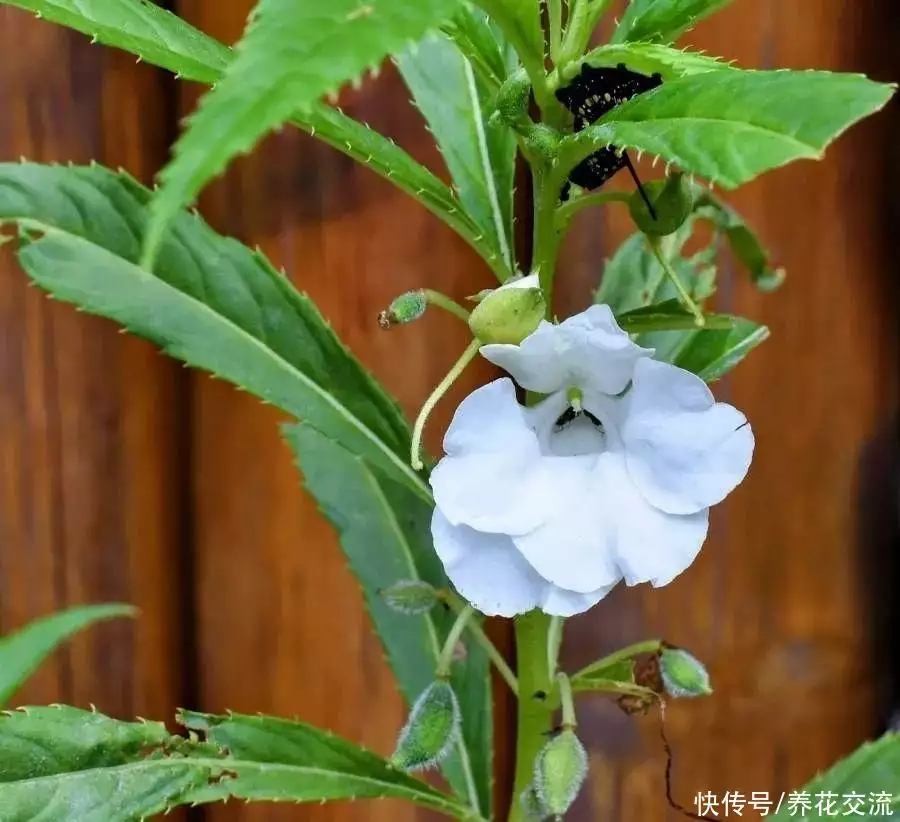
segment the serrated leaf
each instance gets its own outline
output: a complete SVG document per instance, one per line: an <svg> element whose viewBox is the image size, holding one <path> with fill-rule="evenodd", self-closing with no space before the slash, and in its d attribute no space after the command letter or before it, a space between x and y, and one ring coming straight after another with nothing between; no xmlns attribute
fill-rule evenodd
<svg viewBox="0 0 900 822"><path fill-rule="evenodd" d="M539 0L473 0L473 4L485 11L514 49L530 75L537 76L544 73L544 36L541 21L541 10Z"/></svg>
<svg viewBox="0 0 900 822"><path fill-rule="evenodd" d="M861 75L808 71L731 71L689 76L674 80L613 109L595 124L565 139L560 156L560 173L567 173L579 162L601 147L612 145L652 154L726 188L735 188L766 171L800 159L820 159L827 145L854 123L882 108L893 94L895 87L871 81Z"/></svg>
<svg viewBox="0 0 900 822"><path fill-rule="evenodd" d="M0 164L0 223L16 223L25 233L18 257L33 281L56 297L116 321L134 333L154 341L172 356L231 381L291 414L308 421L429 501L431 495L424 481L408 467L409 431L398 407L342 345L312 303L259 254L214 232L197 216L181 212L162 246L155 273L135 266L147 221L150 192L130 178L99 167L49 167L32 164Z"/></svg>
<svg viewBox="0 0 900 822"><path fill-rule="evenodd" d="M636 43L608 44L596 48L586 54L582 61L574 63L566 69L565 78L571 79L580 71L580 67L584 62L593 67L614 67L624 63L629 69L648 75L659 73L666 82L683 77L715 71L731 71L736 70L732 65L717 58L698 52L673 48L659 43L638 42Z"/></svg>
<svg viewBox="0 0 900 822"><path fill-rule="evenodd" d="M814 808L819 794L830 793L835 795L836 802L833 812L824 815L839 815L859 818L900 819L900 794L897 787L900 783L900 734L889 733L874 741L866 743L849 756L816 777L796 793L805 793ZM792 808L789 796L781 809L771 817L776 822L797 818L801 814L796 805ZM861 804L854 809L846 804L847 796L863 796Z"/></svg>
<svg viewBox="0 0 900 822"><path fill-rule="evenodd" d="M232 58L230 49L201 32L174 14L147 0L0 0L0 5L8 5L34 12L46 20L72 28L89 36L98 42L130 52L151 64L160 66L185 78L205 83L214 83Z"/></svg>
<svg viewBox="0 0 900 822"><path fill-rule="evenodd" d="M54 650L62 643L77 633L98 622L122 617L135 616L137 612L132 606L116 604L77 607L36 620L12 634L0 638L0 706L5 705L11 696Z"/></svg>
<svg viewBox="0 0 900 822"><path fill-rule="evenodd" d="M652 331L698 330L695 316L678 299L670 299L653 305L640 307L616 316L619 326L625 331L632 334L642 334ZM737 318L729 315L711 313L704 315L705 329L730 330L734 325Z"/></svg>
<svg viewBox="0 0 900 822"><path fill-rule="evenodd" d="M694 25L698 21L725 7L732 0L631 0L612 37L612 43L647 40L662 42L671 42Z"/></svg>
<svg viewBox="0 0 900 822"><path fill-rule="evenodd" d="M122 722L91 712L59 706L25 709L0 718L0 822L73 822L132 822L181 804L216 801L227 798L304 802L375 797L397 797L460 818L472 818L466 809L432 788L391 768L384 760L330 734L301 723L263 717L186 715L183 721L206 734L207 742L170 735L161 723Z"/></svg>
<svg viewBox="0 0 900 822"><path fill-rule="evenodd" d="M483 12L471 8L467 5L463 5L458 13L442 27L442 31L450 38L465 57L472 65L477 77L495 94L508 75L512 67L518 62L514 52Z"/></svg>
<svg viewBox="0 0 900 822"><path fill-rule="evenodd" d="M296 456L306 487L338 532L348 564L360 583L371 618L405 699L409 705L432 683L439 653L455 618L439 607L424 616L412 618L394 611L378 593L400 579L421 579L440 589L450 587L432 546L430 532L432 507L401 485L374 473L359 459L309 425L288 426L284 433ZM444 771L457 794L469 801L470 785L475 786L477 805L486 813L491 806L492 758L492 731L489 663L480 646L472 645L464 664L453 667L451 683L462 708L462 744L443 764Z"/></svg>
<svg viewBox="0 0 900 822"><path fill-rule="evenodd" d="M706 330L691 333L678 350L672 361L675 365L695 373L707 382L712 382L722 377L730 371L754 349L768 338L770 333L767 327L745 318L736 318L732 330Z"/></svg>
<svg viewBox="0 0 900 822"><path fill-rule="evenodd" d="M503 125L488 123L494 94L477 76L472 64L445 35L435 35L422 44L409 49L395 59L399 70L439 147L463 205L484 236L492 257L499 257L510 276L515 271L513 221L513 197L517 146L514 132Z"/></svg>
<svg viewBox="0 0 900 822"><path fill-rule="evenodd" d="M291 0L259 0L251 15L245 35L235 48L235 57L214 89L205 95L173 152L173 159L160 174L161 186L154 199L151 220L145 237L144 262L154 261L163 232L179 210L191 202L206 183L219 174L235 156L252 148L259 139L346 82L357 79L365 70L438 26L457 9L461 0L379 0L368 4L362 0L330 0L326 4Z"/></svg>

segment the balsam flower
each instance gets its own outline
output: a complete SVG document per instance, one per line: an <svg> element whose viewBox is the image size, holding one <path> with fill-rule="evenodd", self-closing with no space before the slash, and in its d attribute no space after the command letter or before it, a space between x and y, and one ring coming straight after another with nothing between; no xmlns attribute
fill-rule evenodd
<svg viewBox="0 0 900 822"><path fill-rule="evenodd" d="M459 406L443 442L446 454L430 476L436 503L432 526L435 548L453 584L466 599L485 614L511 616L536 608L563 617L589 609L618 583L666 585L692 563L706 537L709 507L720 501L746 476L755 442L746 418L731 406L717 402L703 381L688 371L655 360L618 327L608 307L595 306L559 325L544 322L519 345L486 345L481 353L508 371L523 388L550 395L531 409L519 405L512 381L503 377L475 391Z"/></svg>

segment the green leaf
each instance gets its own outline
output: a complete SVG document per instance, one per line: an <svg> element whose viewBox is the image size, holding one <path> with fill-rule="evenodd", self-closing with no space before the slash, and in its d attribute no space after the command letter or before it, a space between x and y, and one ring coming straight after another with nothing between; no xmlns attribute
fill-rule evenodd
<svg viewBox="0 0 900 822"><path fill-rule="evenodd" d="M63 642L96 622L122 617L136 616L137 610L131 606L116 604L77 607L33 621L15 633L0 638L0 705L5 705L13 694L53 651Z"/></svg>
<svg viewBox="0 0 900 822"><path fill-rule="evenodd" d="M450 587L433 547L429 530L433 507L401 485L372 472L365 462L307 424L286 427L285 435L296 455L306 488L317 501L321 511L335 526L350 568L359 581L372 621L405 699L409 705L432 683L440 651L453 623L453 615L440 607L418 618L395 612L378 593L400 580L424 580L438 589ZM491 807L492 749L491 697L488 658L478 645L470 646L465 663L454 667L451 681L462 711L462 744L443 764L443 769L457 794L469 801L473 785L476 803L486 815Z"/></svg>
<svg viewBox="0 0 900 822"><path fill-rule="evenodd" d="M245 35L235 48L235 57L214 89L203 97L186 130L174 147L173 158L160 174L161 187L154 198L151 221L145 238L144 262L154 261L164 231L179 210L191 202L206 183L219 174L234 157L251 149L259 139L346 82L357 79L367 67L374 67L387 55L398 51L450 17L461 0L381 0L375 5L356 0L330 0L326 4L291 0L260 0L253 11Z"/></svg>
<svg viewBox="0 0 900 822"><path fill-rule="evenodd" d="M471 64L478 78L492 93L496 93L510 72L511 68L517 64L518 59L511 47L507 46L504 39L482 12L475 10L464 4L455 17L442 26L442 30L453 42Z"/></svg>
<svg viewBox="0 0 900 822"><path fill-rule="evenodd" d="M395 58L401 73L440 148L463 206L486 239L486 244L491 250L492 264L498 256L510 277L515 270L513 222L513 198L517 147L515 134L505 125L488 123L495 91L477 76L472 64L446 35L434 35Z"/></svg>
<svg viewBox="0 0 900 822"><path fill-rule="evenodd" d="M612 38L613 43L648 40L663 42L671 42L694 25L698 21L714 13L729 4L732 0L631 0Z"/></svg>
<svg viewBox="0 0 900 822"><path fill-rule="evenodd" d="M696 374L708 382L721 378L736 366L748 353L767 339L770 333L767 327L744 318L736 318L732 330L706 330L692 333L678 349L673 359L674 364Z"/></svg>
<svg viewBox="0 0 900 822"><path fill-rule="evenodd" d="M592 682L597 681L602 683L617 682L625 684L635 684L635 661L631 657L597 667L588 667L571 680L574 691L593 690Z"/></svg>
<svg viewBox="0 0 900 822"><path fill-rule="evenodd" d="M582 62L594 67L614 67L623 63L631 69L649 75L660 73L666 82L682 77L718 71L730 71L735 70L733 66L717 58L697 52L681 50L657 43L640 42L636 43L608 44L601 46L589 52L582 61L574 63L567 67L564 76L564 81L569 81L579 72Z"/></svg>
<svg viewBox="0 0 900 822"><path fill-rule="evenodd" d="M544 36L541 21L540 0L473 0L473 4L485 11L517 53L525 68L532 77L544 76Z"/></svg>
<svg viewBox="0 0 900 822"><path fill-rule="evenodd" d="M634 334L640 334L652 331L697 330L696 318L678 299L671 299L663 302L635 309L616 316L617 322L624 331ZM705 329L728 330L733 328L737 318L722 314L705 314Z"/></svg>
<svg viewBox="0 0 900 822"><path fill-rule="evenodd" d="M786 275L783 268L774 268L768 252L754 231L744 220L739 213L720 200L707 190L697 186L699 190L695 205L695 216L710 221L719 231L723 232L735 257L749 271L753 281L761 291L774 291L783 283Z"/></svg>
<svg viewBox="0 0 900 822"><path fill-rule="evenodd" d="M177 16L153 3L140 0L0 0L0 4L9 5L34 12L46 20L66 26L88 35L99 43L119 48L139 56L142 60L169 70L184 78L205 83L214 83L231 59L231 52L226 46L207 36Z"/></svg>
<svg viewBox="0 0 900 822"><path fill-rule="evenodd" d="M766 171L800 159L820 159L827 145L858 120L882 108L892 96L895 87L873 82L860 75L807 71L729 71L682 77L616 107L595 124L563 140L558 174L567 174L579 162L603 146L612 145L653 154L727 188L735 188Z"/></svg>
<svg viewBox="0 0 900 822"><path fill-rule="evenodd" d="M30 277L53 296L120 323L134 333L156 342L172 356L222 377L299 418L304 419L412 489L425 500L431 500L426 484L408 465L410 433L398 407L341 344L309 299L300 293L258 253L213 232L198 216L180 212L162 247L155 273L135 266L147 221L150 192L131 179L99 167L60 168L28 164L0 164L0 223L17 223L23 232L19 260Z"/></svg>
<svg viewBox="0 0 900 822"><path fill-rule="evenodd" d="M866 743L849 756L836 764L826 772L820 774L796 793L805 793L814 809L820 794L829 793L836 795L831 815L849 816L856 818L900 819L900 794L897 787L900 782L900 734L889 733L874 741ZM790 795L779 811L771 817L776 822L797 818L801 815L797 806L791 808ZM848 795L863 796L861 803L854 808L845 803ZM882 801L876 799L880 795Z"/></svg>
<svg viewBox="0 0 900 822"><path fill-rule="evenodd" d="M161 723L127 723L65 706L25 709L0 718L0 822L72 822L111 822L141 819L180 804L215 801L233 797L241 799L304 802L362 798L389 797L410 801L461 819L474 817L450 798L390 767L383 759L306 724L264 717L187 715L182 720L192 729L206 734L207 742L170 735Z"/></svg>

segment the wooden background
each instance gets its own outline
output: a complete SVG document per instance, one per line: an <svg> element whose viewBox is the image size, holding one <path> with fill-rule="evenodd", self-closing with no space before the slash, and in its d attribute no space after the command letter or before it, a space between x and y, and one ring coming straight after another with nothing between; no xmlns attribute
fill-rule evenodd
<svg viewBox="0 0 900 822"><path fill-rule="evenodd" d="M0 632L69 604L116 600L140 605L139 621L98 627L55 656L17 701L91 703L117 716L171 717L176 705L300 716L387 753L403 712L330 529L301 492L271 409L159 357L150 347L29 289L6 251L0 270ZM900 572L889 556L896 533L896 419L898 372L896 266L890 231L897 224L894 110L856 129L821 164L803 163L768 176L733 197L790 272L778 295L760 295L727 260L719 306L770 323L774 337L716 391L748 413L757 434L758 450L750 478L714 515L712 537L692 570L663 591L621 589L588 615L572 620L564 653L574 666L630 641L657 634L693 650L710 665L717 693L703 702L676 704L669 712L676 794L688 805L697 791L782 791L794 787L883 726L895 685L891 663L900 619L890 610ZM411 415L466 342L459 327L443 316L388 334L378 331L374 316L399 292L425 283L460 297L492 284L488 273L451 231L387 183L326 147L286 130L239 163L203 197L202 208L216 228L262 248L317 300L342 337L398 396ZM6 6L0 18L0 159L102 161L150 181L199 90ZM821 67L897 77L891 53L899 28L889 4L815 0L739 0L692 35L693 44L751 67ZM585 700L581 711L592 758L591 781L571 819L629 822L677 818L662 798L663 755L652 719L629 720L600 700ZM568 244L562 274L560 311L578 310L626 226L616 214L586 215ZM348 111L395 137L418 158L440 170L436 154L392 71L345 100ZM413 820L416 812L388 804L280 808L231 806L191 811L194 820ZM232 42L241 32L249 0L179 0L176 10L213 35ZM454 404L451 397L429 427L433 446ZM455 398L490 374L474 367Z"/></svg>

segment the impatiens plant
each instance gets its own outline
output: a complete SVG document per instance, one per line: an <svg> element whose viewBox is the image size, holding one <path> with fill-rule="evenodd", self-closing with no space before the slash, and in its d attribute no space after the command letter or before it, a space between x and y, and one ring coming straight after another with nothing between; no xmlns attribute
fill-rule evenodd
<svg viewBox="0 0 900 822"><path fill-rule="evenodd" d="M519 700L514 795L500 819L562 818L586 778L588 758L578 735L577 697L603 693L631 712L663 707L669 697L701 697L711 691L704 665L688 652L657 640L625 648L574 673L559 669L565 618L597 605L618 583L665 585L691 565L706 537L708 512L746 476L755 444L750 424L739 410L716 401L707 384L725 375L769 335L760 321L711 312L719 240L726 242L760 289L774 290L783 278L749 225L717 195L794 160L815 159L849 126L886 105L894 89L857 75L812 71L754 71L671 44L696 22L728 4L722 0L632 0L604 46L588 47L611 3L598 0L258 0L242 41L230 49L147 0L2 0L211 87L191 117L155 192L108 168L0 163L0 222L16 238L21 268L43 290L158 343L168 354L237 385L292 415L285 432L309 491L336 528L410 712L393 751L378 755L301 722L255 716L181 713L182 736L154 723L120 721L68 707L30 708L0 717L0 822L137 820L182 805L237 799L305 802L394 796L469 822L494 818L490 673L495 669ZM438 307L468 323L472 340L409 426L397 405L339 341L314 305L260 254L215 233L188 206L207 183L269 131L287 124L304 130L389 179L458 233L484 259L484 289L465 306L428 287L398 297L377 320L395 333ZM392 56L443 154L452 186L416 162L399 147L326 101ZM589 310L559 318L552 307L560 248L577 213L596 207L627 208L635 230L607 265ZM423 451L422 434L432 410L469 362L481 355L508 374L474 391L457 409L437 462ZM888 736L814 783L863 789L877 774L900 778L897 742ZM515 618L516 664L512 667L485 635L482 615ZM533 213L514 220L514 182L520 158L533 178ZM638 178L641 155L663 160L658 179ZM448 789L438 789L410 773L440 766ZM530 256L518 258L515 225L532 227ZM602 189L620 171L633 177L633 194ZM698 248L700 223L712 226L712 243Z"/></svg>

